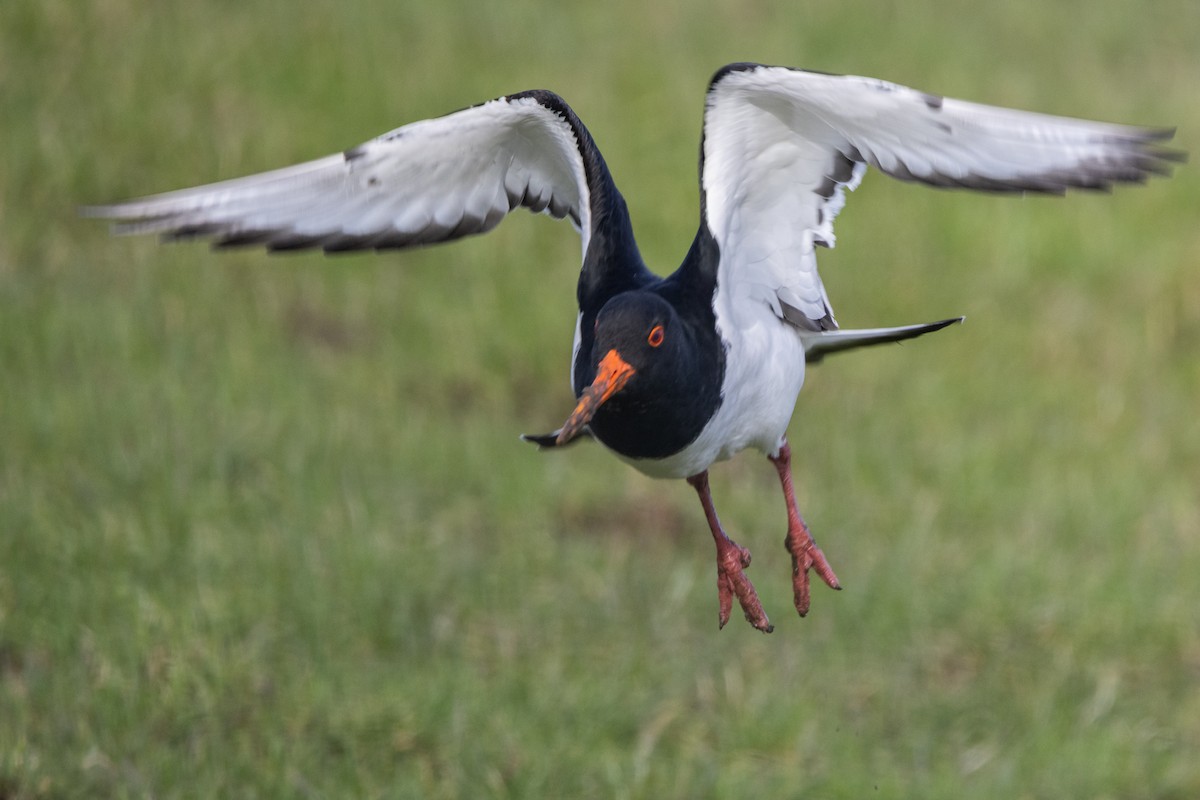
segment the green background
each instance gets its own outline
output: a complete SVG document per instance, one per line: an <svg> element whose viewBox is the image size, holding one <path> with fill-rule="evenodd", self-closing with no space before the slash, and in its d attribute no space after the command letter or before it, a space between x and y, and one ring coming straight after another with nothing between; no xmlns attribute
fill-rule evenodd
<svg viewBox="0 0 1200 800"><path fill-rule="evenodd" d="M850 328L968 315L966 324L921 341L833 359L811 373L791 429L801 506L846 590L817 588L807 620L791 612L783 505L771 464L752 452L713 469L715 500L732 534L756 554L751 573L777 631L764 637L736 618L718 633L712 544L693 492L681 482L652 482L591 445L543 455L516 437L557 427L573 404L567 381L579 241L567 225L521 213L486 237L406 254L278 257L111 237L75 207L237 176L339 151L396 126L528 87L558 90L591 128L628 200L648 263L671 271L695 233L697 154L704 85L720 64L746 59L882 77L951 96L1101 119L1179 127L1178 147L1200 151L1200 6L1194 0L994 3L712 2L511 2L7 0L0 5L0 797L425 797L1194 798L1200 796L1200 184L1191 165L1145 188L1063 199L986 197L926 190L870 174L839 220L840 246L821 261L840 322Z"/></svg>

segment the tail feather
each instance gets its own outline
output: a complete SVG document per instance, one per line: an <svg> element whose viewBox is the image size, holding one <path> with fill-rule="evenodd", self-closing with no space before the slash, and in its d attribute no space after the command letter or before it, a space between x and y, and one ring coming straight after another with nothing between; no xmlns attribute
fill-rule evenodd
<svg viewBox="0 0 1200 800"><path fill-rule="evenodd" d="M810 364L819 363L826 355L842 351L879 344L902 341L942 329L954 323L961 323L965 318L961 316L935 322L895 327L851 330L835 330L815 332L802 332L806 358L806 362Z"/></svg>

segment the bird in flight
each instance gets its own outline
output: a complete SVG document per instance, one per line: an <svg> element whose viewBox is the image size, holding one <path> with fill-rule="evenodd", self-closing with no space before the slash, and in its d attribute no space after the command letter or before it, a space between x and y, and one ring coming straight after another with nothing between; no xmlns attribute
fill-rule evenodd
<svg viewBox="0 0 1200 800"><path fill-rule="evenodd" d="M991 192L1064 194L1069 189L1104 190L1168 173L1182 154L1163 148L1173 131L1070 119L949 99L876 79L738 62L715 72L705 98L700 166L701 212L697 234L677 271L664 278L648 270L635 243L627 207L589 131L561 97L544 89L508 95L442 117L412 123L336 155L269 172L85 210L84 214L114 220L118 234L158 233L168 240L208 238L218 247L258 245L274 252L318 248L328 252L409 248L487 232L518 207L570 220L582 238L571 378L577 405L559 430L525 439L553 449L590 436L647 476L686 479L699 497L716 546L719 624L726 625L735 598L749 623L765 633L774 629L747 575L751 554L723 532L707 481L710 466L750 447L765 453L777 471L785 499L795 609L804 617L810 606L809 570L835 590L840 582L799 514L793 488L790 449L785 435L808 365L838 351L912 338L961 321L961 317L923 324L856 330L840 329L817 269L816 248L834 246L833 220L869 166L907 182Z"/></svg>

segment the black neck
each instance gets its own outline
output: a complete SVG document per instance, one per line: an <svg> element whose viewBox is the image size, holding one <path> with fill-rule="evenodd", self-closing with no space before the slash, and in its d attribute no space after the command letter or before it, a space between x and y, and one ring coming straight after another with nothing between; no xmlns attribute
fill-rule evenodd
<svg viewBox="0 0 1200 800"><path fill-rule="evenodd" d="M717 332L713 300L716 284L717 244L705 226L701 227L687 256L677 272L645 289L665 298L676 311L679 325L671 358L662 361L644 382L633 381L599 410L591 423L592 431L604 444L625 456L633 458L662 458L678 452L695 440L721 404L725 365L725 347ZM576 393L591 380L590 369L576 371ZM585 337L588 364L592 363L590 337Z"/></svg>

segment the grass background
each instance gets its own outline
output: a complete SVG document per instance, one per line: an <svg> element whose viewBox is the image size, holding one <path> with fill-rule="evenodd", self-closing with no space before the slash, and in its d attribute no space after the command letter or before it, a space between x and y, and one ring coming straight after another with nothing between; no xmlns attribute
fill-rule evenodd
<svg viewBox="0 0 1200 800"><path fill-rule="evenodd" d="M870 175L839 221L840 243L822 262L843 325L897 324L966 313L968 324L919 343L834 359L811 374L791 430L802 506L847 591L816 590L808 620L791 614L782 504L771 465L752 453L713 470L715 498L732 533L756 554L752 575L778 630L767 638L737 620L718 633L711 542L690 488L646 479L592 446L548 456L518 442L517 433L553 429L572 406L566 377L579 246L568 226L521 214L487 237L402 255L282 258L109 238L102 225L75 217L76 206L236 176L338 151L398 125L519 89L547 86L565 95L594 133L629 201L648 262L672 270L697 224L696 160L704 83L722 62L755 60L874 75L959 97L1112 120L1179 126L1179 146L1200 151L1200 6L1191 0L976 4L807 2L515 3L250 0L147 4L126 0L8 0L0 5L0 797L667 797L1186 798L1200 797L1200 358L1200 185L1191 166L1147 188L1063 200L980 197L923 190Z"/></svg>

